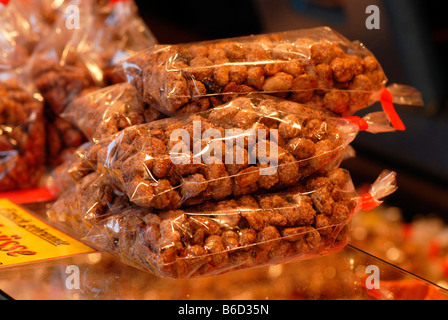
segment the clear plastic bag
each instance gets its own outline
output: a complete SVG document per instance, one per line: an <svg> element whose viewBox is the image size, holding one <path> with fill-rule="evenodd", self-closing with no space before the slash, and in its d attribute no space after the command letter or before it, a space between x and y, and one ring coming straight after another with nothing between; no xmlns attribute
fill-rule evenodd
<svg viewBox="0 0 448 320"><path fill-rule="evenodd" d="M126 263L159 276L179 279L213 275L239 270L303 259L308 259L337 252L349 242L348 223L359 210L370 210L396 189L395 173L385 170L366 194L360 195L356 192L348 172L339 168L311 176L286 192L260 194L252 196L247 195L217 202L208 202L201 205L166 211L155 211L130 204L127 197L113 188L107 177L95 172L82 178L76 186L61 196L48 213L54 223L71 223L82 232L78 234L82 239L97 248L119 257ZM83 227L76 226L81 222Z"/></svg>
<svg viewBox="0 0 448 320"><path fill-rule="evenodd" d="M37 47L27 64L27 73L31 81L35 83L45 102L45 115L48 121L48 146L50 165L54 166L59 164L76 148L87 140L80 130L70 122L62 118L61 114L69 104L77 97L86 93L103 87L112 82L122 82L111 70L117 62L143 48L155 43L155 39L137 14L134 1L110 2L105 3L92 1L71 0L63 5L73 4L79 12L79 26L66 26L72 22L71 11L64 11L55 22L51 33Z"/></svg>
<svg viewBox="0 0 448 320"><path fill-rule="evenodd" d="M84 90L91 87L102 87L112 81L113 75L109 74L112 67L119 61L141 49L155 43L155 39L137 14L135 4L131 1L118 2L108 5L101 5L88 1L73 1L79 11L79 21L83 21L78 26L67 27L67 21L71 21L68 13L62 14L56 22L52 32L45 41L38 46L29 65L30 74L54 114L59 115L73 98Z"/></svg>
<svg viewBox="0 0 448 320"><path fill-rule="evenodd" d="M379 117L369 114L363 119L352 117L348 119L327 116L321 112L297 103L266 95L255 95L237 98L221 106L190 116L168 118L126 128L116 134L94 144L81 155L97 172L104 173L125 193L134 204L144 207L162 209L176 209L182 204L189 205L198 204L208 200L218 201L230 196L238 196L293 186L302 179L320 170L327 170L338 166L345 156L347 147L362 129L373 133L394 131L384 113L378 113Z"/></svg>
<svg viewBox="0 0 448 320"><path fill-rule="evenodd" d="M34 97L32 92L29 92L27 87L23 86L14 71L9 72L0 72L0 191L6 191L29 188L37 186L44 170L45 154L45 134L42 103Z"/></svg>
<svg viewBox="0 0 448 320"><path fill-rule="evenodd" d="M192 113L222 104L238 94L253 92L260 92L272 94L300 103L321 107L339 115L347 116L372 104L376 93L386 86L387 78L379 62L365 46L357 41L350 41L328 27L300 30L174 45L155 45L124 61L119 67L124 76L141 92L146 102L152 104L162 112L169 115Z"/></svg>
<svg viewBox="0 0 448 320"><path fill-rule="evenodd" d="M29 1L21 0L8 1L0 2L0 66L0 70L11 69L17 69L24 66L38 43L48 32L48 26L45 22L39 11L28 10L30 5Z"/></svg>
<svg viewBox="0 0 448 320"><path fill-rule="evenodd" d="M82 131L89 141L97 142L126 128L135 125L146 123L166 117L158 111L142 101L136 90L131 84L125 82L116 84L81 95L74 99L67 107L60 116L72 123Z"/></svg>

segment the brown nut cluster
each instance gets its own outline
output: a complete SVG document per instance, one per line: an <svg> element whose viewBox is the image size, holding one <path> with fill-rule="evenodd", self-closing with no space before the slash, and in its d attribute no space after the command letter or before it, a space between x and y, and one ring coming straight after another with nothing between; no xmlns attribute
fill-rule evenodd
<svg viewBox="0 0 448 320"><path fill-rule="evenodd" d="M339 115L347 115L368 106L371 93L385 85L386 77L378 61L366 48L361 45L336 36L336 33L326 28L309 29L309 34L315 34L313 39L307 37L305 32L288 32L176 45L157 45L129 60L124 71L137 88L141 89L146 102L155 104L163 113L171 115L198 112L218 105L229 100L237 94L256 92L272 93L286 99L327 109ZM333 41L326 39L338 38Z"/></svg>
<svg viewBox="0 0 448 320"><path fill-rule="evenodd" d="M267 96L256 97L239 97L224 105L193 116L167 118L144 125L130 127L93 145L85 151L84 159L98 172L106 172L129 198L134 204L144 207L160 209L176 209L182 204L189 205L198 204L208 200L221 200L230 196L240 196L266 190L274 190L293 186L300 180L321 169L338 165L347 145L359 128L344 122L344 131L339 130L338 123L318 111L293 102Z"/></svg>
<svg viewBox="0 0 448 320"><path fill-rule="evenodd" d="M60 116L65 109L69 102L77 96L84 93L88 90L93 90L94 86L93 80L86 69L77 60L73 54L65 66L59 65L56 61L49 59L36 59L32 64L31 76L37 88L44 100L44 114L47 124L47 159L49 165L55 166L63 162L75 148L79 146L87 140L84 135L78 128L68 121Z"/></svg>
<svg viewBox="0 0 448 320"><path fill-rule="evenodd" d="M60 199L51 211L53 217L60 218L75 211L79 214L77 218L69 218L72 223L82 221L89 231L86 239L99 248L119 255L125 262L145 270L150 270L161 276L180 278L217 274L257 266L282 262L290 259L331 253L343 247L347 241L345 228L357 205L356 195L352 187L349 174L344 169L335 169L323 174L313 175L300 183L293 189L280 193L272 193L255 196L247 195L217 202L207 202L202 205L167 211L154 211L131 205L122 194L113 189L109 182L105 182L98 173L93 173L82 178L77 189L77 199L70 193ZM81 210L74 208L79 203L85 205ZM84 211L88 214L79 217Z"/></svg>
<svg viewBox="0 0 448 320"><path fill-rule="evenodd" d="M63 117L73 123L82 131L89 141L99 141L120 131L128 127L145 123L160 119L164 117L161 113L152 107L144 103L133 86L128 83L119 83L107 87L92 91L77 97L70 103L62 114Z"/></svg>
<svg viewBox="0 0 448 320"><path fill-rule="evenodd" d="M94 82L88 71L77 59L76 55L72 55L63 67L58 61L50 59L38 58L32 65L31 75L39 91L44 99L47 108L46 112L55 115L60 115L64 110L70 101L84 90L94 86Z"/></svg>
<svg viewBox="0 0 448 320"><path fill-rule="evenodd" d="M37 101L14 80L10 79L8 80L0 81L0 191L29 188L36 186L42 174L45 157L45 138L43 114L43 107L41 103Z"/></svg>

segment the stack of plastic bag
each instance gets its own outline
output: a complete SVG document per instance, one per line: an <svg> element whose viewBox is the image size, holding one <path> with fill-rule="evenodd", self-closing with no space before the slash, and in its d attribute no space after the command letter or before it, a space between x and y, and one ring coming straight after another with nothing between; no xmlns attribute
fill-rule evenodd
<svg viewBox="0 0 448 320"><path fill-rule="evenodd" d="M357 212L374 208L397 188L395 172L384 170L366 193L358 194L348 171L339 168L345 158L354 155L350 146L361 131L377 134L406 129L394 108L394 104L421 105L419 91L404 85L388 84L384 70L371 52L361 42L348 40L328 27L173 45L158 44L139 16L133 1L66 1L36 0L25 9L23 0L0 1L2 29L0 35L0 191L35 186L44 168L45 155L52 167L61 163L54 171L61 192L48 213L50 220L98 249L112 253L131 265L163 277L180 278L213 275L236 270L331 254L343 248L350 241L349 222ZM355 113L377 103L384 109L359 117ZM67 25L73 11L68 9L76 9L79 20Z"/></svg>
<svg viewBox="0 0 448 320"><path fill-rule="evenodd" d="M371 210L396 189L395 172L384 170L366 194L358 194L347 171L340 168L341 161L351 154L351 144L361 130L375 134L406 129L393 107L394 103L417 105L422 103L418 91L411 87L394 84L386 87L387 79L379 62L361 43L349 41L328 27L176 45L152 45L118 64L115 70L126 82L80 96L62 113L66 119L80 128L89 139L62 168L63 192L48 214L51 219L79 232L80 237L97 248L113 253L127 263L161 276L183 278L217 274L234 270L284 262L294 259L306 259L335 252L345 246L349 240L348 223L359 210ZM384 109L358 118L355 113L370 106L379 101Z"/></svg>

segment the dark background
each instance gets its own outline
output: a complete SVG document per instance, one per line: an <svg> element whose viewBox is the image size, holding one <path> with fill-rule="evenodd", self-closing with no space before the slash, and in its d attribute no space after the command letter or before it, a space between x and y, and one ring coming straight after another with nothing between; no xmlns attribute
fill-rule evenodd
<svg viewBox="0 0 448 320"><path fill-rule="evenodd" d="M384 168L395 170L398 174L398 191L386 199L387 203L402 208L405 219L410 220L417 215L437 215L448 221L448 92L447 88L448 62L448 25L442 1L404 0L312 0L194 1L149 1L137 0L140 13L159 42L171 44L231 37L253 34L283 31L328 25L351 40L359 40L369 48L381 63L389 80L388 84L397 83L414 86L421 92L425 103L424 107L395 106L406 127L407 131L373 135L361 132L353 144L358 156L342 164L351 171L355 184L371 183ZM365 22L367 18L366 7L372 4L378 6L380 13L380 29L366 29ZM369 111L380 106L374 105Z"/></svg>

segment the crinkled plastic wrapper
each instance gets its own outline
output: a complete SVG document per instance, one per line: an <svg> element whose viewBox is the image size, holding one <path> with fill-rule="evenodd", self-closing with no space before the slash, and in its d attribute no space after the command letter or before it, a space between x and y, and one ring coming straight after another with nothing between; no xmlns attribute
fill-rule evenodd
<svg viewBox="0 0 448 320"><path fill-rule="evenodd" d="M61 115L65 119L77 126L82 131L89 141L97 142L122 130L128 127L146 123L166 117L157 110L142 101L135 88L130 84L125 82L116 84L80 95L72 101Z"/></svg>
<svg viewBox="0 0 448 320"><path fill-rule="evenodd" d="M198 205L175 210L153 210L136 206L130 203L127 197L115 189L107 177L95 172L83 177L76 186L62 195L48 213L53 222L71 226L83 240L99 249L116 255L126 263L163 277L178 278L188 278L220 274L231 271L287 262L293 260L308 259L336 252L345 246L349 240L348 224L353 215L360 210L367 210L381 203L380 199L396 190L395 172L384 171L373 185L369 193L360 196L356 193L349 174L346 170L338 168L311 176L299 183L293 188L283 192L241 196L216 202L212 201Z"/></svg>
<svg viewBox="0 0 448 320"><path fill-rule="evenodd" d="M274 93L279 96L291 100L325 108L339 115L349 115L371 104L370 95L386 85L387 79L380 64L370 51L358 41L350 41L328 27L316 28L201 42L172 45L155 45L123 62L122 71L129 81L134 84L143 95L146 102L151 103L162 112L170 115L184 113L192 113L222 104L236 94L252 92Z"/></svg>
<svg viewBox="0 0 448 320"><path fill-rule="evenodd" d="M113 81L114 76L110 74L110 69L119 61L156 42L152 35L137 14L136 6L133 1L124 1L105 6L88 1L73 1L79 10L81 24L68 27L68 23L75 23L67 13L60 16L54 27L54 31L49 36L36 50L29 65L31 78L36 81L37 86L54 114L59 115L73 98L84 90L93 87L102 87ZM116 81L121 82L122 79Z"/></svg>
<svg viewBox="0 0 448 320"><path fill-rule="evenodd" d="M32 94L25 87L21 86L21 82L14 76L9 73L0 73L0 191L12 190L29 188L37 186L39 182L44 169L45 155L45 135L42 103L34 98Z"/></svg>
<svg viewBox="0 0 448 320"><path fill-rule="evenodd" d="M16 1L4 2L0 1L0 66L0 70L9 69L16 69L24 66L38 43L48 33L48 26L45 22L43 17L39 11L33 11L30 5L33 6L29 1L23 0L14 0Z"/></svg>
<svg viewBox="0 0 448 320"><path fill-rule="evenodd" d="M133 1L124 1L105 5L101 2L73 0L66 3L75 5L79 12L79 23L78 27L69 10L59 16L53 27L51 32L46 39L39 44L27 64L27 73L31 81L35 83L45 102L45 115L48 121L47 139L48 143L49 164L53 166L58 165L87 139L82 132L72 123L61 117L61 113L76 97L103 87L111 83L124 81L112 71L117 62L154 43L155 39L137 14L136 6Z"/></svg>
<svg viewBox="0 0 448 320"><path fill-rule="evenodd" d="M321 112L290 101L264 95L239 97L219 107L189 116L168 118L126 128L118 133L94 144L83 152L82 158L98 172L108 175L117 187L128 196L131 202L142 207L162 209L174 209L183 204L187 205L198 204L208 200L221 200L229 196L239 196L267 190L275 190L292 186L302 179L318 171L338 166L344 157L347 147L354 139L360 130L360 125L350 120L337 117L329 117ZM369 127L367 120L363 119L363 130L393 131L384 116L385 123L373 124Z"/></svg>

